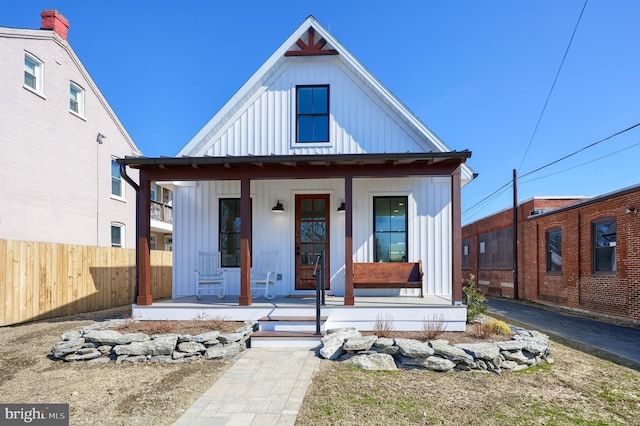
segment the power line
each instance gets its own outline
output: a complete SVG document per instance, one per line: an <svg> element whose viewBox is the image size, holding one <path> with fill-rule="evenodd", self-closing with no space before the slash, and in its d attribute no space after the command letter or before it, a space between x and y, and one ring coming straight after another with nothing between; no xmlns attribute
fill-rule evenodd
<svg viewBox="0 0 640 426"><path fill-rule="evenodd" d="M512 183L512 181L508 181L508 182L490 194L486 196L482 199L473 205L462 212L463 214L474 208L482 203L500 191L509 187Z"/></svg>
<svg viewBox="0 0 640 426"><path fill-rule="evenodd" d="M640 122L635 124L623 130L617 132L613 134L595 142L577 150L565 156L544 165L534 170L520 176L520 178L525 177L541 170L566 159L570 157L588 149L594 146L633 129L640 126Z"/></svg>
<svg viewBox="0 0 640 426"><path fill-rule="evenodd" d="M538 129L552 94L566 58L570 49L571 45L588 2L588 0L585 0L584 4L581 11L566 49L559 67L556 74L552 85L544 103L542 110L539 116L533 132L529 141L526 149L518 169L519 170L522 166L526 158L533 141Z"/></svg>

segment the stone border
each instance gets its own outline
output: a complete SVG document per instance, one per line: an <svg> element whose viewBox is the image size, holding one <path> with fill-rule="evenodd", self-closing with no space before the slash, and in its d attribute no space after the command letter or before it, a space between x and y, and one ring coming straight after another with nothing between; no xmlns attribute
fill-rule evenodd
<svg viewBox="0 0 640 426"><path fill-rule="evenodd" d="M212 331L195 335L166 334L150 336L144 333L122 333L110 329L126 324L128 320L112 320L104 322L96 323L76 331L69 331L62 334L61 341L55 344L51 351L50 356L52 360L75 361L86 361L92 363L106 363L114 360L116 364L127 362L151 362L178 363L194 361L202 358L207 359L224 359L231 358L247 348L247 341L250 337L255 326L255 322L248 322L233 333L222 334L218 331Z"/></svg>
<svg viewBox="0 0 640 426"><path fill-rule="evenodd" d="M513 337L509 340L495 342L465 343L451 345L445 340L435 340L424 342L413 339L405 339L379 338L375 336L363 336L354 328L329 329L318 352L322 358L339 361L362 368L372 370L421 369L444 372L449 371L488 371L500 374L502 369L516 371L553 361L548 343L548 336L539 332L514 326L510 326Z"/></svg>

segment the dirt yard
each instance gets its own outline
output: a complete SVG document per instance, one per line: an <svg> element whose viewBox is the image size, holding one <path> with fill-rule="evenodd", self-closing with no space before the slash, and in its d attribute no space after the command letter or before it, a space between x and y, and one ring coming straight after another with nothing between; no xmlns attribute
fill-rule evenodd
<svg viewBox="0 0 640 426"><path fill-rule="evenodd" d="M556 362L528 373L505 373L501 376L489 373L438 373L414 371L378 372L351 369L336 362L323 360L303 403L297 424L339 424L343 425L382 424L558 424L640 424L640 374L637 370L623 367L552 342L552 355ZM171 425L232 363L205 360L182 364L88 364L80 362L53 361L47 357L54 344L60 340L60 334L108 318L123 318L128 310L121 309L0 328L0 403L69 403L71 425L97 424L124 425ZM465 333L446 333L438 337L453 341L474 341L473 329ZM404 337L420 337L407 333L396 333ZM182 331L157 328L157 332ZM232 322L229 327L234 330L238 325Z"/></svg>

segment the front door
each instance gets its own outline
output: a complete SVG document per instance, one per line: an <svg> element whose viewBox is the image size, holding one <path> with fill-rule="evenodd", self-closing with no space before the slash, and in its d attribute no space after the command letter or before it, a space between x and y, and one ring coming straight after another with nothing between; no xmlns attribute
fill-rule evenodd
<svg viewBox="0 0 640 426"><path fill-rule="evenodd" d="M296 195L295 210L295 224L296 228L295 235L295 290L315 290L316 283L313 272L316 259L322 250L325 250L325 284L327 291L329 287L329 194L303 194Z"/></svg>

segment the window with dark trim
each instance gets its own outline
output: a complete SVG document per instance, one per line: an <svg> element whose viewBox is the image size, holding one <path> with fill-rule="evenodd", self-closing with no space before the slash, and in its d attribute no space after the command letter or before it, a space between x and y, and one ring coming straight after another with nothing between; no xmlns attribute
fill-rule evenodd
<svg viewBox="0 0 640 426"><path fill-rule="evenodd" d="M593 273L604 272L616 272L616 221L614 217L605 217L592 222L593 254Z"/></svg>
<svg viewBox="0 0 640 426"><path fill-rule="evenodd" d="M465 270L469 270L470 268L470 249L471 239L469 238L465 238L463 239L462 240L462 269Z"/></svg>
<svg viewBox="0 0 640 426"><path fill-rule="evenodd" d="M240 267L240 232L241 228L240 207L240 198L234 198L232 199L219 199L219 247L221 255L221 267ZM251 249L251 234L250 236L250 251Z"/></svg>
<svg viewBox="0 0 640 426"><path fill-rule="evenodd" d="M296 86L296 143L329 142L329 85L321 85L319 86Z"/></svg>
<svg viewBox="0 0 640 426"><path fill-rule="evenodd" d="M557 273L562 272L562 232L561 228L553 228L546 231L546 272Z"/></svg>
<svg viewBox="0 0 640 426"><path fill-rule="evenodd" d="M407 196L399 197L373 197L374 211L374 241L375 245L374 262L407 262L408 257L407 214Z"/></svg>

